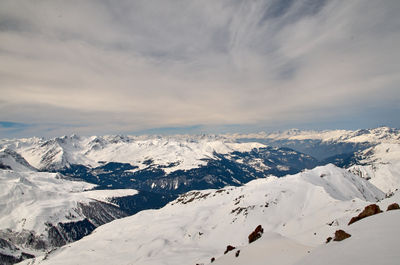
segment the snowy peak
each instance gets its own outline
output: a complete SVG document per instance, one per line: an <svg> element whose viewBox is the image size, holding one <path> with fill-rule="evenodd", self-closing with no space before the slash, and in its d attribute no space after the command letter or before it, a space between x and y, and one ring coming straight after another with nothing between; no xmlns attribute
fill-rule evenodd
<svg viewBox="0 0 400 265"><path fill-rule="evenodd" d="M375 202L384 198L385 194L366 180L355 175L344 169L339 168L331 164L324 166L322 166L293 175L289 175L282 178L279 178L271 176L266 179L261 179L252 181L244 185L246 187L258 187L258 185L286 187L288 188L298 190L295 192L300 192L299 186L305 186L320 189L322 188L324 192L333 199L343 201L355 199L355 198L366 201ZM206 190L207 191L192 191L182 195L174 202L171 204L178 203L186 204L198 200L203 200L211 196L210 191ZM225 192L225 188L220 190L214 191L214 194ZM234 189L241 189L239 186ZM232 190L234 188L226 188Z"/></svg>
<svg viewBox="0 0 400 265"><path fill-rule="evenodd" d="M400 139L400 130L387 127L378 127L380 128L368 129L364 129L351 132L340 137L337 141L350 142L364 142L379 143L383 143L398 142Z"/></svg>
<svg viewBox="0 0 400 265"><path fill-rule="evenodd" d="M391 143L400 141L400 130L387 127L378 127L380 128L368 129L362 129L353 131L349 130L327 130L321 131L305 130L293 129L281 132L267 133L264 132L256 134L240 135L241 134L231 135L232 138L239 139L243 138L266 139L278 141L281 140L296 140L300 141L305 140L317 140L325 142L335 142L358 143L362 143L366 142L371 143Z"/></svg>
<svg viewBox="0 0 400 265"><path fill-rule="evenodd" d="M350 200L356 198L367 201L377 201L383 198L384 194L372 184L345 170L337 167L331 164L324 166L315 168L311 170L306 170L305 172L290 176L287 178L299 178L312 184L321 187L333 198L339 200Z"/></svg>
<svg viewBox="0 0 400 265"><path fill-rule="evenodd" d="M222 137L212 136L201 136L197 137L179 136L171 137L117 136L105 136L79 137L75 135L70 137L66 136L56 138L48 140L39 139L23 140L1 140L0 146L8 148L22 155L27 161L38 169L47 170L56 170L74 164L87 165L93 167L99 166L102 161L112 162L129 163L137 166L141 169L146 167L146 162L150 159L155 163L162 166L167 166L169 171L182 170L193 168L205 164L204 159L215 158L215 153L221 154L225 154L236 151L249 151L254 148L265 147L264 145L257 143L236 143ZM173 163L174 167L168 167Z"/></svg>
<svg viewBox="0 0 400 265"><path fill-rule="evenodd" d="M23 157L11 149L5 148L1 150L0 151L0 169L5 169L17 171L36 171L36 169L29 164Z"/></svg>
<svg viewBox="0 0 400 265"><path fill-rule="evenodd" d="M93 167L99 166L104 162L113 162L128 163L141 169L146 168L149 160L156 164L164 167L164 171L168 173L178 170L185 170L205 165L204 159L216 159L215 153L220 154L226 154L234 152L247 152L255 148L266 147L261 143L237 141L244 138L266 141L260 141L275 146L273 141L295 141L312 140L327 143L332 142L354 144L369 143L369 146L381 143L400 143L400 130L386 127L382 127L373 129L352 131L339 130L327 131L303 131L296 129L283 132L267 134L265 133L244 135L206 136L172 136L168 137L152 136L103 136L81 137L76 135L59 137L48 140L37 138L6 140L0 140L0 148L12 150L19 154L31 165L40 170L55 170L77 164ZM304 149L297 151L308 153ZM312 156L319 158L310 152Z"/></svg>

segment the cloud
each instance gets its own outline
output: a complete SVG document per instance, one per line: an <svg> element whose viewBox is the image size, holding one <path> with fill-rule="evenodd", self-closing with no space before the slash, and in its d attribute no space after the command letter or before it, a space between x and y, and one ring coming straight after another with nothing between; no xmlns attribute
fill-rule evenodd
<svg viewBox="0 0 400 265"><path fill-rule="evenodd" d="M200 1L41 1L5 1L0 2L0 120L37 124L34 130L26 134L49 135L72 131L84 134L119 133L149 130L153 128L180 128L227 127L238 124L250 128L267 128L306 124L321 125L331 121L339 126L347 115L360 121L353 126L370 126L379 122L382 117L399 110L399 71L400 21L396 18L400 8L398 1L321 1L314 0L256 1L222 0L208 2ZM365 115L375 109L374 120L368 121ZM400 126L395 120L391 125Z"/></svg>

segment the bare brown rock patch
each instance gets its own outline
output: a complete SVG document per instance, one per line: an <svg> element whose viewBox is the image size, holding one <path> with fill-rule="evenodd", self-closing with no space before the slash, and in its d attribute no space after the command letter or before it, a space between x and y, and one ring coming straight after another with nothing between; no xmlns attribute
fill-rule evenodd
<svg viewBox="0 0 400 265"><path fill-rule="evenodd" d="M366 206L364 209L358 216L351 218L350 222L347 224L349 225L362 219L366 217L374 215L382 212L379 207L379 206L375 204L373 204Z"/></svg>
<svg viewBox="0 0 400 265"><path fill-rule="evenodd" d="M248 236L249 243L251 243L255 241L261 237L263 233L263 229L261 225L258 225L254 231Z"/></svg>
<svg viewBox="0 0 400 265"><path fill-rule="evenodd" d="M393 210L397 210L400 209L400 208L399 204L395 203L392 204L391 204L387 207L387 211Z"/></svg>
<svg viewBox="0 0 400 265"><path fill-rule="evenodd" d="M351 235L342 230L337 230L335 233L335 235L333 241L341 241L346 239L350 237L351 237Z"/></svg>
<svg viewBox="0 0 400 265"><path fill-rule="evenodd" d="M228 245L224 253L225 254L226 254L231 251L235 249L235 247L230 245Z"/></svg>

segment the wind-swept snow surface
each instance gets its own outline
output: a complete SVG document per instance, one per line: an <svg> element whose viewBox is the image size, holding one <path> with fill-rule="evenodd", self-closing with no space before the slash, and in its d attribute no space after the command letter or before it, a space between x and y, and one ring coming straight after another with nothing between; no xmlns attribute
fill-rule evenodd
<svg viewBox="0 0 400 265"><path fill-rule="evenodd" d="M183 195L160 210L143 211L133 216L117 220L100 227L91 235L49 254L45 260L38 258L33 262L37 264L147 264L185 264L208 263L212 257L218 258L222 256L227 245L240 247L248 245L247 235L258 225L262 225L265 234L271 236L283 244L292 244L289 248L298 251L298 257L302 256L305 251L321 244L340 226L346 225L351 216L355 215L357 209L363 208L370 201L375 201L383 198L384 194L365 180L333 165L329 165L282 178L271 178L255 180L241 187L229 187L219 190L194 191Z"/></svg>

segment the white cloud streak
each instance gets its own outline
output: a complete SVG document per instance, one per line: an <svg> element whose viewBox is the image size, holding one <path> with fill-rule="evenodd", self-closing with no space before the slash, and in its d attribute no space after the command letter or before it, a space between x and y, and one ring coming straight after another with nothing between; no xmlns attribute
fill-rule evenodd
<svg viewBox="0 0 400 265"><path fill-rule="evenodd" d="M366 106L395 109L400 99L399 85L400 39L399 1L391 1L325 1L309 0L287 1L94 1L13 1L3 0L0 6L0 120L43 125L34 134L52 134L45 131L46 124L58 124L60 131L64 128L82 133L121 133L167 126L190 126L198 124L213 126L236 124L266 126L273 124L285 125L307 123L329 120L337 122L348 112L362 114Z"/></svg>

